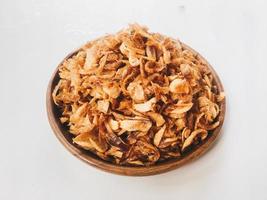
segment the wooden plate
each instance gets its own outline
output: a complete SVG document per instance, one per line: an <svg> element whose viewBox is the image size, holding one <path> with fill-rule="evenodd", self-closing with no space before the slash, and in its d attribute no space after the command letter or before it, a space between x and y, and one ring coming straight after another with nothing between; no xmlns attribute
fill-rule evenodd
<svg viewBox="0 0 267 200"><path fill-rule="evenodd" d="M48 116L49 122L56 136L63 145L75 156L86 163L97 168L105 171L114 173L122 175L137 176L153 175L165 172L179 167L190 161L191 161L199 157L207 151L214 143L220 134L220 131L223 124L225 113L226 105L224 99L221 103L220 108L221 111L219 116L220 126L216 128L210 136L206 140L190 151L181 158L173 159L169 161L162 162L152 166L143 167L139 167L122 166L107 162L101 159L89 151L84 150L80 148L72 142L72 136L67 130L67 128L60 123L59 118L60 114L52 99L52 92L55 86L59 80L58 69L62 62L67 59L71 57L79 51L79 49L72 53L67 56L59 65L52 76L48 86L46 97L47 114ZM215 71L207 61L198 53L187 45L182 44L183 48L191 51L195 54L199 56L203 61L209 67L214 78L214 80L218 88L219 92L223 92L223 87L221 82L218 76Z"/></svg>

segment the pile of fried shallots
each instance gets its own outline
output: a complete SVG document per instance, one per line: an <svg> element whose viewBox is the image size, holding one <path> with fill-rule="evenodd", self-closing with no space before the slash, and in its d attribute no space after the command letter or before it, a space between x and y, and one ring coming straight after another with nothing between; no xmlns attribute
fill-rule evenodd
<svg viewBox="0 0 267 200"><path fill-rule="evenodd" d="M183 157L185 151L205 140L220 123L218 116L220 112L220 104L224 97L224 93L219 93L207 64L191 51L187 49L178 41L160 34L148 32L147 28L134 24L114 35L108 35L88 43L69 59L65 60L59 68L60 79L53 92L53 99L62 114L60 120L74 137L72 141L82 148L93 152L104 160L121 165L150 165L173 158Z"/></svg>

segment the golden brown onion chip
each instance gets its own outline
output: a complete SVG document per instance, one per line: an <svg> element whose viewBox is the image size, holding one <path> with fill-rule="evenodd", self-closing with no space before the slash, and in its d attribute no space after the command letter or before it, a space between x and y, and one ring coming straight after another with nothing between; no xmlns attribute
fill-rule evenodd
<svg viewBox="0 0 267 200"><path fill-rule="evenodd" d="M157 33L150 33L147 28L134 23L126 29L112 35L108 35L87 43L74 55L67 59L60 65L58 74L60 78L56 84L52 93L53 100L60 113L59 120L69 131L73 136L73 142L81 147L94 153L102 159L121 165L133 165L144 166L170 159L184 156L184 150L189 147L193 147L207 138L208 130L211 135L213 130L220 125L219 116L221 103L224 99L224 93L218 93L218 88L214 83L213 78L208 67L202 59L189 50L183 48L179 41Z"/></svg>

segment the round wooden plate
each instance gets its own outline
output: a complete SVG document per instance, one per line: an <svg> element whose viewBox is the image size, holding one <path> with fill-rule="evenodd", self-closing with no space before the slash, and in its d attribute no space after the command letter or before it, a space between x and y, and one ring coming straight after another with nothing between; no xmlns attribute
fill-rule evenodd
<svg viewBox="0 0 267 200"><path fill-rule="evenodd" d="M190 161L191 161L199 157L207 151L214 143L220 134L221 127L222 127L225 115L225 111L226 107L225 99L221 102L219 118L220 124L207 139L195 148L194 148L181 158L174 159L167 161L151 166L138 167L122 166L107 162L101 159L94 154L89 151L84 150L80 148L72 142L72 135L70 134L65 126L63 126L59 120L60 114L56 106L53 101L52 97L52 93L55 86L59 80L58 69L62 62L67 59L71 57L79 51L79 49L72 53L67 56L58 66L52 76L47 89L46 100L47 113L50 124L56 136L63 145L75 156L86 163L97 168L105 171L122 175L137 176L141 176L152 175L162 173L179 167ZM191 51L195 54L199 56L203 61L209 67L214 78L214 80L220 93L224 91L221 81L215 71L209 63L198 53L187 45L182 44L183 48Z"/></svg>

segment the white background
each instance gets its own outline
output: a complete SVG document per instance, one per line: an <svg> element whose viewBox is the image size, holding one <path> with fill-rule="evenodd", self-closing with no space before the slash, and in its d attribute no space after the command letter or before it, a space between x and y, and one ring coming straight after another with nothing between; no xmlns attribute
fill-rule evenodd
<svg viewBox="0 0 267 200"><path fill-rule="evenodd" d="M0 200L13 199L41 200L60 199L68 200L79 199L113 199L120 200L143 199L206 199L267 199L267 105L267 64L267 2L263 0L244 1L211 0L143 1L134 0L128 1L98 1L14 0L0 0L0 7L0 182ZM214 148L198 160L176 170L161 175L146 177L124 177L103 172L88 166L71 155L59 142L51 131L46 115L45 100L46 89L50 76L59 62L71 51L85 42L103 34L117 31L133 21L147 26L153 31L179 38L200 52L214 67L221 78L227 94L227 113L222 136Z"/></svg>

